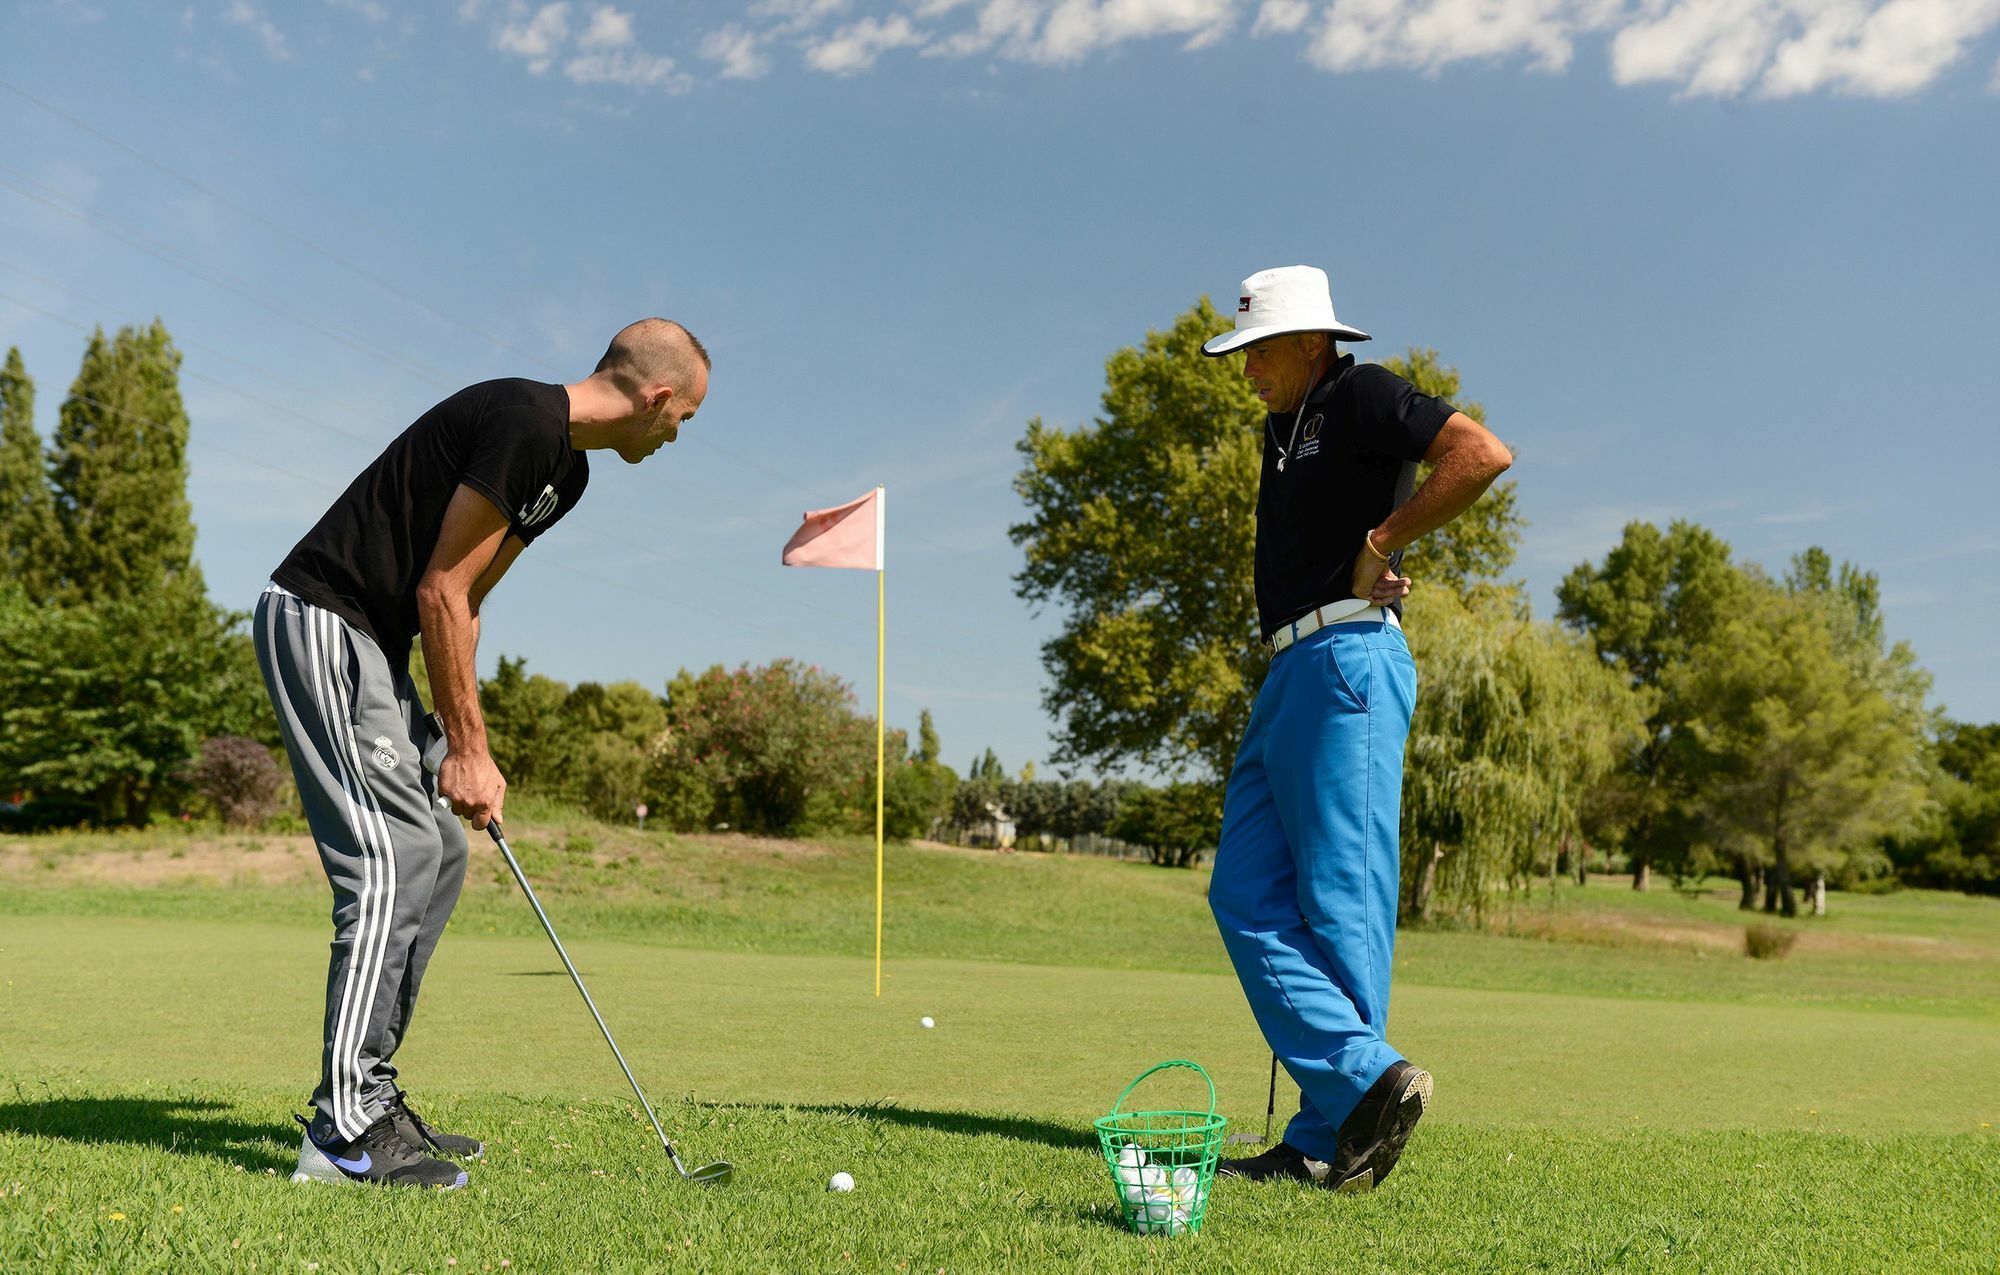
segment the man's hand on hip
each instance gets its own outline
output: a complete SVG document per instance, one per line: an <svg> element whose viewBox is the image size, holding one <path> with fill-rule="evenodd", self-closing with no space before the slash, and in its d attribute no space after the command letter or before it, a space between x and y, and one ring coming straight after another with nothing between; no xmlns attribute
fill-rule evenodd
<svg viewBox="0 0 2000 1275"><path fill-rule="evenodd" d="M1412 584L1411 578L1395 574L1387 563L1370 555L1364 550L1357 558L1351 581L1352 596L1369 599L1371 605L1383 606L1408 595Z"/></svg>
<svg viewBox="0 0 2000 1275"><path fill-rule="evenodd" d="M440 794L449 799L455 813L470 820L474 829L484 829L490 821L501 817L506 782L490 756L484 753L468 754L452 751L447 753L439 768L438 787Z"/></svg>

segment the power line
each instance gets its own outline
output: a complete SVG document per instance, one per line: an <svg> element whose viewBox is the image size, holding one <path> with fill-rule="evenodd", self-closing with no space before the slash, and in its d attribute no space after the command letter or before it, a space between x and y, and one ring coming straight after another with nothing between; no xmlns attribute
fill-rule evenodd
<svg viewBox="0 0 2000 1275"><path fill-rule="evenodd" d="M0 85L32 104L102 142L113 147L276 234L311 251L400 298L558 376L566 374L550 362L513 345L486 330L436 306L381 275L342 256L270 218L235 201L155 157L1 78ZM690 436L690 441L744 467L792 487L816 501L825 496L797 478L697 434ZM904 534L945 554L952 551L914 529ZM157 106L127 91L126 95L143 104Z"/></svg>
<svg viewBox="0 0 2000 1275"><path fill-rule="evenodd" d="M62 215L112 237L202 281L248 301L306 329L337 342L433 386L448 386L450 381L436 369L405 361L336 329L332 329L297 314L260 295L218 271L174 249L90 215L45 192L47 188L26 178L16 170L0 165L0 171L10 172L23 181L12 181L0 176L0 186Z"/></svg>

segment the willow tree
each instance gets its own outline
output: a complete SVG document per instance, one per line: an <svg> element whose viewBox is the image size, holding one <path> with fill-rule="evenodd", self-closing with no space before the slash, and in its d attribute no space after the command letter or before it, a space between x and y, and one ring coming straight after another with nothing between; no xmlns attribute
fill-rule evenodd
<svg viewBox="0 0 2000 1275"><path fill-rule="evenodd" d="M1403 916L1425 918L1441 908L1478 917L1496 889L1520 884L1553 860L1559 845L1578 834L1588 795L1642 740L1655 693L1631 687L1617 671L1604 665L1587 642L1533 619L1516 590L1485 588L1460 597L1447 591L1413 597L1406 629L1419 672L1419 689L1406 756L1401 821Z"/></svg>

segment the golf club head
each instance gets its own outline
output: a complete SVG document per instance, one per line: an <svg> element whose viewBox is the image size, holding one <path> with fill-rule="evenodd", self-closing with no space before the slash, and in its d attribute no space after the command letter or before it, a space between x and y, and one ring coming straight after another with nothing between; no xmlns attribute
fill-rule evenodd
<svg viewBox="0 0 2000 1275"><path fill-rule="evenodd" d="M726 1185L733 1180L734 1168L730 1162L718 1161L697 1168L685 1174L685 1179L690 1182L711 1186Z"/></svg>

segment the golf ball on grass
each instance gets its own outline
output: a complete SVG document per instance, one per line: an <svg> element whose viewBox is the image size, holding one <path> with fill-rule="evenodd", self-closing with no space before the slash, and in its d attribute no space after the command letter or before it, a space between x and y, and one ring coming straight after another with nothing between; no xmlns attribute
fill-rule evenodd
<svg viewBox="0 0 2000 1275"><path fill-rule="evenodd" d="M925 1029L931 1029L935 1027L935 1021L929 1016L925 1016L920 1019L920 1026Z"/></svg>
<svg viewBox="0 0 2000 1275"><path fill-rule="evenodd" d="M843 1171L835 1173L828 1182L827 1189L830 1192L844 1193L853 1191L855 1184L854 1180L850 1173Z"/></svg>

